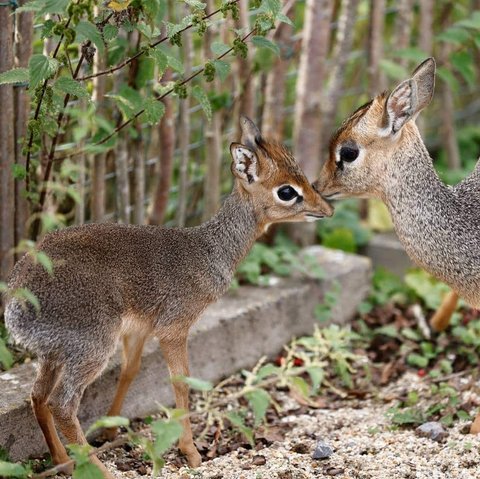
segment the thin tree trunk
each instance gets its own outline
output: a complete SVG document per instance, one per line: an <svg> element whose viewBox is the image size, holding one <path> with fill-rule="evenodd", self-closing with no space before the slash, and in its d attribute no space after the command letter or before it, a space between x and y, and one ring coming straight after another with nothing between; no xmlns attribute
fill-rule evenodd
<svg viewBox="0 0 480 479"><path fill-rule="evenodd" d="M127 142L128 141L124 134L118 142L115 157L116 185L116 196L117 222L127 224L130 222L129 205L130 192L129 191L128 161Z"/></svg>
<svg viewBox="0 0 480 479"><path fill-rule="evenodd" d="M385 19L385 0L370 0L370 31L368 53L368 68L370 91L370 96L374 96L382 92L385 88L385 81L384 76L379 67L380 62L383 56L383 39Z"/></svg>
<svg viewBox="0 0 480 479"><path fill-rule="evenodd" d="M205 124L205 146L206 168L204 183L204 196L203 221L205 221L215 214L218 209L220 204L221 162L222 157L221 119L220 112L213 112L212 119L210 123ZM210 54L210 48L215 32L210 29L205 33L204 44L204 50L206 59ZM212 82L206 84L206 88L207 94L216 92L221 90L220 83L217 78ZM215 4L214 0L207 0L207 14L215 9Z"/></svg>
<svg viewBox="0 0 480 479"><path fill-rule="evenodd" d="M321 96L325 75L325 66L330 37L330 25L333 6L333 0L307 0L302 43L302 49L296 91L294 137L294 151L302 168L309 179L313 180L318 173L321 165L320 151L322 126L321 111Z"/></svg>
<svg viewBox="0 0 480 479"><path fill-rule="evenodd" d="M238 57L235 63L235 76L236 84L234 113L233 117L238 119L240 115L245 115L251 118L255 118L254 93L254 82L252 76L253 50L249 47L246 58ZM250 27L248 12L249 6L248 0L239 0L239 18L237 28L247 31ZM236 120L235 127L235 137L240 139L240 124Z"/></svg>
<svg viewBox="0 0 480 479"><path fill-rule="evenodd" d="M428 56L432 55L433 39L433 16L434 0L421 0L420 3L419 44L422 51ZM423 136L425 132L426 119L425 115L420 115L416 122L419 129Z"/></svg>
<svg viewBox="0 0 480 479"><path fill-rule="evenodd" d="M143 224L145 212L145 168L143 151L142 130L139 121L136 120L134 126L136 130L136 137L128 139L127 149L129 160L133 165L133 222L136 224ZM138 89L137 80L139 65L138 58L131 63L129 71L129 79L128 83L131 88ZM130 42L133 51L138 51L140 47L140 33L134 30L130 35Z"/></svg>
<svg viewBox="0 0 480 479"><path fill-rule="evenodd" d="M25 136L29 113L29 96L25 87L19 87L14 89L15 115L15 163L25 167L25 157L22 153L22 144ZM33 12L24 12L17 15L16 65L19 67L27 67L33 48ZM28 202L22 193L25 191L25 180L15 180L15 244L18 244L20 240L25 238L27 234L26 225L29 214Z"/></svg>
<svg viewBox="0 0 480 479"><path fill-rule="evenodd" d="M91 219L95 222L100 222L104 220L105 214L105 186L106 164L106 153L99 153L91 156L91 206ZM93 79L93 101L97 108L97 113L101 118L106 116L105 100L106 84L106 76L100 76ZM105 51L104 55L97 54L94 58L93 72L96 73L105 69L107 55Z"/></svg>
<svg viewBox="0 0 480 479"><path fill-rule="evenodd" d="M145 170L144 153L141 140L139 138L131 139L128 146L129 148L129 156L133 159L134 171L134 185L133 183L134 191L133 224L143 224L145 220Z"/></svg>
<svg viewBox="0 0 480 479"><path fill-rule="evenodd" d="M420 22L419 43L422 50L427 56L432 54L433 26L433 16L434 0L420 0Z"/></svg>
<svg viewBox="0 0 480 479"><path fill-rule="evenodd" d="M173 168L173 161L175 142L174 119L174 110L171 96L167 96L163 101L165 106L165 113L160 122L160 136L159 171L157 177L157 183L155 189L152 209L148 220L149 224L159 225L163 223L164 218L167 208ZM173 77L172 72L169 68L163 76L163 82L171 81Z"/></svg>
<svg viewBox="0 0 480 479"><path fill-rule="evenodd" d="M325 125L323 139L323 145L327 144L329 136L334 126L335 120L335 114L343 89L345 72L345 68L348 60L348 56L352 46L355 23L359 0L342 0L338 20L335 45L331 56L335 60L332 67L328 84L324 97L323 106L323 120ZM323 147L322 154L325 153Z"/></svg>
<svg viewBox="0 0 480 479"><path fill-rule="evenodd" d="M86 168L86 156L82 154L78 157L77 164L79 171L77 183L77 189L79 197L79 202L75 204L75 224L80 224L80 225L85 223L85 190ZM84 142L78 146L83 147Z"/></svg>
<svg viewBox="0 0 480 479"><path fill-rule="evenodd" d="M6 280L14 259L12 249L15 243L14 198L14 183L12 171L15 155L14 132L14 89L12 85L0 85L0 103L1 107L0 124L0 242L0 280ZM13 68L13 16L10 8L0 6L0 46L0 73Z"/></svg>
<svg viewBox="0 0 480 479"><path fill-rule="evenodd" d="M293 28L286 23L280 23L273 36L273 41L276 42L280 49L280 57L276 59L274 65L267 74L265 92L265 100L262 117L262 132L267 138L271 138L279 141L283 141L284 129L284 113L286 90L286 78L292 53L293 43ZM294 2L289 2L289 7L286 14L292 20L295 9Z"/></svg>
<svg viewBox="0 0 480 479"><path fill-rule="evenodd" d="M413 0L401 0L396 2L398 9L395 26L395 49L401 50L409 47L410 41L411 31L413 23ZM399 62L401 66L407 67L408 63L408 59L402 57Z"/></svg>
<svg viewBox="0 0 480 479"><path fill-rule="evenodd" d="M442 82L441 88L442 106L441 110L442 126L442 142L447 155L447 163L450 169L459 169L461 166L461 160L456 135L454 116L455 109L452 92L447 82ZM441 65L447 67L449 63L450 45L448 42L441 42L439 57ZM442 18L441 25L442 31L448 28L450 17L452 10L451 6L446 5Z"/></svg>
<svg viewBox="0 0 480 479"><path fill-rule="evenodd" d="M176 222L178 226L185 227L186 219L188 187L188 170L189 154L190 132L190 96L180 101L179 110L179 144L181 153L179 173L178 194L178 203L176 217ZM182 36L183 62L185 70L184 76L189 77L192 71L193 49L192 35L190 30L186 30ZM190 12L189 8L186 5L184 11L186 15ZM205 34L204 41L207 42L206 36L209 36L209 28Z"/></svg>

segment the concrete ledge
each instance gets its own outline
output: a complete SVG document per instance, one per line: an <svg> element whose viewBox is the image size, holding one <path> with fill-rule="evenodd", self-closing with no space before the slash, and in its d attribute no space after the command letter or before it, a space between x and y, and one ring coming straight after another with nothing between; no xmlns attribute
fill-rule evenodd
<svg viewBox="0 0 480 479"><path fill-rule="evenodd" d="M402 278L404 276L408 269L415 266L408 256L398 238L394 232L389 233L377 233L372 237L362 253L370 257L374 267L382 267Z"/></svg>
<svg viewBox="0 0 480 479"><path fill-rule="evenodd" d="M313 308L320 303L325 292L330 290L336 282L340 285L340 297L332 315L332 320L337 323L344 323L351 319L358 305L368 292L370 284L371 266L369 259L319 247L311 247L303 251L315 256L325 272L325 280L299 279L282 280L275 286L266 288L242 287L228 294L218 302L208 308L201 319L191 331L189 345L191 376L216 381L243 368L251 367L263 355L273 356L294 336L310 333L314 325ZM46 452L46 447L43 437L30 408L29 397L31 385L35 375L35 363L20 366L0 375L0 446L8 452L12 460L19 460ZM129 417L144 416L158 410L158 403L171 404L172 398L167 369L156 342L152 340L145 347L142 368L131 387L127 396L122 414ZM120 354L116 353L107 369L87 390L83 399L79 417L85 427L98 417L104 415L112 401L120 368Z"/></svg>

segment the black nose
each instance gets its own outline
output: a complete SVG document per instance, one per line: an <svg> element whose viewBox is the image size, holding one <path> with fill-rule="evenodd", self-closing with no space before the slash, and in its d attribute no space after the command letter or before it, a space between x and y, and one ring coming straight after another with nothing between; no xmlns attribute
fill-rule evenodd
<svg viewBox="0 0 480 479"><path fill-rule="evenodd" d="M319 187L319 181L317 180L318 181L314 181L311 185L314 191L320 194Z"/></svg>

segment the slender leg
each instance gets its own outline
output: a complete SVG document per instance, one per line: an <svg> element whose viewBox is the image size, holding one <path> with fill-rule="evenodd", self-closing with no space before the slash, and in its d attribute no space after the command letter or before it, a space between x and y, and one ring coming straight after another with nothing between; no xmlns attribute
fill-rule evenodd
<svg viewBox="0 0 480 479"><path fill-rule="evenodd" d="M37 377L34 383L31 396L32 407L38 422L41 428L52 457L54 464L59 464L64 463L70 460L63 445L60 440L56 430L53 418L47 404L51 391L53 390L62 369L48 362L42 361L39 366Z"/></svg>
<svg viewBox="0 0 480 479"><path fill-rule="evenodd" d="M441 305L430 320L430 324L433 330L437 332L440 332L444 330L448 327L451 317L455 311L459 298L456 292L450 291L444 298Z"/></svg>
<svg viewBox="0 0 480 479"><path fill-rule="evenodd" d="M142 353L146 337L144 336L130 334L123 337L123 359L122 368L115 396L112 404L107 414L110 416L116 416L120 414L126 394L133 380L140 369ZM110 440L116 436L117 432L117 428L110 428L105 431L104 436Z"/></svg>
<svg viewBox="0 0 480 479"><path fill-rule="evenodd" d="M161 348L168 366L171 377L179 375L189 376L187 345L187 336L173 340L165 341L160 341ZM183 432L179 442L179 448L186 456L190 467L198 467L201 463L201 457L194 444L190 422L188 417L182 420ZM172 381L176 402L176 407L188 411L189 409L189 401L188 397L189 389L185 383L176 381Z"/></svg>
<svg viewBox="0 0 480 479"><path fill-rule="evenodd" d="M86 387L89 384L99 375L108 357L96 362L91 360L82 362L78 358L76 363L70 367L67 365L63 374L51 395L49 401L49 406L56 424L69 444L88 444L77 417L77 413L81 398ZM105 479L115 479L96 456L91 456L90 460L100 469Z"/></svg>

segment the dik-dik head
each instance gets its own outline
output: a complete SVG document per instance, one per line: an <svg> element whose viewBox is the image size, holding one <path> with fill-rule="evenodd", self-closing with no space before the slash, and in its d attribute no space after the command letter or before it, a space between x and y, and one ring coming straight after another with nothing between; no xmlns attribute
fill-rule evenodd
<svg viewBox="0 0 480 479"><path fill-rule="evenodd" d="M232 143L230 147L232 162L231 170L235 177L237 190L252 202L261 223L267 226L272 223L305 221L310 222L333 214L333 209L310 184L291 154L285 147L278 143L265 140L258 129L250 119L242 116L241 121L242 136L241 143Z"/></svg>
<svg viewBox="0 0 480 479"><path fill-rule="evenodd" d="M430 58L418 66L410 78L402 82L389 94L381 94L354 112L342 125L331 140L329 156L315 185L318 190L328 199L347 197L377 197L382 195L383 176L391 161L400 159L402 153L418 139L419 134L415 124L415 119L420 111L429 104L433 95L435 79L435 60Z"/></svg>

